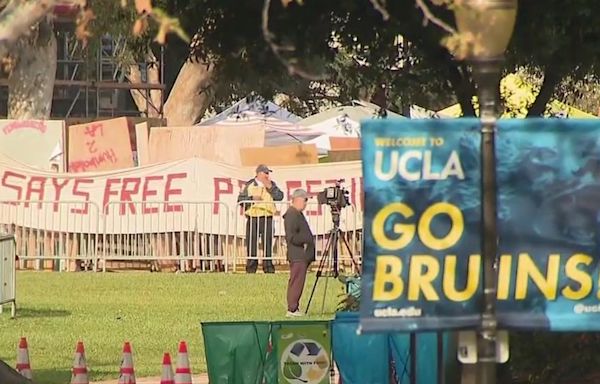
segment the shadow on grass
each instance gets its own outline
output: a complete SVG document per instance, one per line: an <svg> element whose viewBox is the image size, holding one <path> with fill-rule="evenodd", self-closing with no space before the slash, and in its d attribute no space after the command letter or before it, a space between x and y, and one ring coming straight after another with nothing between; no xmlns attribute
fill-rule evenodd
<svg viewBox="0 0 600 384"><path fill-rule="evenodd" d="M71 312L65 310L55 309L43 309L21 308L17 307L17 311L16 315L17 319L20 318L48 318L67 317L71 315Z"/></svg>

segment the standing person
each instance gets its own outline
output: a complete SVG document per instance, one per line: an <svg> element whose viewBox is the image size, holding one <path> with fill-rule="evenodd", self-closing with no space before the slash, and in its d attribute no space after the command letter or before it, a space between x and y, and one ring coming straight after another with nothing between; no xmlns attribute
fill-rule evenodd
<svg viewBox="0 0 600 384"><path fill-rule="evenodd" d="M287 257L290 263L290 277L288 282L287 297L287 317L294 317L303 316L299 309L299 303L304 287L307 271L309 266L315 259L315 247L314 238L309 225L303 212L306 207L308 198L307 192L301 189L293 191L292 198L292 204L288 209L284 215L284 219L285 235L287 247Z"/></svg>
<svg viewBox="0 0 600 384"><path fill-rule="evenodd" d="M238 203L243 202L250 202L244 205L246 220L246 245L248 258L246 268L246 273L256 273L258 267L257 252L259 236L261 237L264 250L263 271L266 273L275 273L275 268L272 261L273 217L277 210L274 201L279 201L283 200L283 193L277 186L275 182L271 180L270 175L272 171L268 166L261 164L256 169L256 176L247 182L238 197Z"/></svg>

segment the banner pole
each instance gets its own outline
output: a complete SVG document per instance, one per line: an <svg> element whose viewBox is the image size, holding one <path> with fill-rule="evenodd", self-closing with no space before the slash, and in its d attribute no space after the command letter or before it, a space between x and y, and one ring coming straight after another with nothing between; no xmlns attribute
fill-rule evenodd
<svg viewBox="0 0 600 384"><path fill-rule="evenodd" d="M478 384L496 384L496 342L497 320L496 316L497 282L496 264L497 252L497 199L496 174L495 134L498 111L500 104L500 74L502 58L479 60L473 62L473 75L476 82L480 108L481 130L482 203L482 234L484 299L480 330L478 334L477 346L478 356Z"/></svg>

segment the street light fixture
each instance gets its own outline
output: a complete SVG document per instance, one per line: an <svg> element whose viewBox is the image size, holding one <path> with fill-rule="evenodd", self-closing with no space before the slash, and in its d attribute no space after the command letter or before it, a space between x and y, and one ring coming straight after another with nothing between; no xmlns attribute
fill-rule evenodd
<svg viewBox="0 0 600 384"><path fill-rule="evenodd" d="M478 365L477 384L492 384L496 382L496 334L497 328L496 313L497 275L495 267L497 255L497 206L496 183L495 130L500 104L500 80L504 53L512 35L516 19L518 0L462 0L455 8L456 25L460 34L470 39L470 49L466 57L472 64L473 77L477 85L480 116L482 124L481 132L482 202L482 241L484 272L483 276L484 290L484 304L481 327L478 333Z"/></svg>

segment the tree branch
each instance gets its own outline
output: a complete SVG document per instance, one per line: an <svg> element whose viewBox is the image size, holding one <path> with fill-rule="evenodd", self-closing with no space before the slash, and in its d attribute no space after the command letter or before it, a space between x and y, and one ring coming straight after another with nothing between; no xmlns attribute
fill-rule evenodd
<svg viewBox="0 0 600 384"><path fill-rule="evenodd" d="M371 3L375 10L376 10L380 13L383 18L384 22L390 19L390 15L385 6L385 0L370 0Z"/></svg>
<svg viewBox="0 0 600 384"><path fill-rule="evenodd" d="M271 0L264 0L262 12L262 33L264 39L270 47L278 61L286 67L290 75L297 75L305 79L313 81L320 81L324 80L328 77L324 75L315 75L307 72L283 57L281 53L286 51L289 52L294 50L294 48L289 46L281 46L275 43L274 36L269 29L269 11L271 4Z"/></svg>
<svg viewBox="0 0 600 384"><path fill-rule="evenodd" d="M547 105L554 92L556 86L562 79L562 74L553 65L549 65L546 69L544 75L544 79L539 92L535 100L528 110L527 117L538 117L543 116Z"/></svg>
<svg viewBox="0 0 600 384"><path fill-rule="evenodd" d="M456 30L442 20L434 15L425 2L425 0L415 0L416 4L416 7L421 9L424 17L423 24L425 26L430 22L436 25L445 31L453 35L457 34Z"/></svg>

